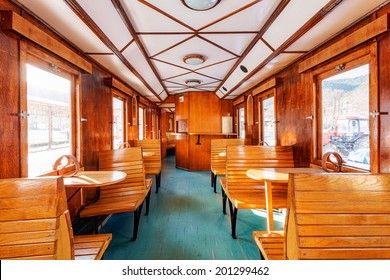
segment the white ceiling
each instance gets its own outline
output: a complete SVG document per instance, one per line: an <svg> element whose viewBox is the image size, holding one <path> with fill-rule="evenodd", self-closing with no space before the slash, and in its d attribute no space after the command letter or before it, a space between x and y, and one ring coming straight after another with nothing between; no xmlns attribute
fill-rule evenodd
<svg viewBox="0 0 390 280"><path fill-rule="evenodd" d="M205 11L194 11L184 6L180 0L14 0L52 27L57 32L82 51L152 102L161 103L170 95L191 91L213 91L221 98L232 99L255 86L371 12L389 0L249 0L222 0L215 8ZM196 66L186 65L182 58L190 54L198 54L207 58L203 64ZM184 81L195 78L201 81L200 86L188 87ZM248 69L246 74L239 68L242 64Z"/></svg>

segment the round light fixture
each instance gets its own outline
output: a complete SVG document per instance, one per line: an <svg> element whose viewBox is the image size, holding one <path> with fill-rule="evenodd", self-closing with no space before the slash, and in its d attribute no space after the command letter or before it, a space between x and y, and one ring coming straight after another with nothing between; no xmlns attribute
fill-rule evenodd
<svg viewBox="0 0 390 280"><path fill-rule="evenodd" d="M196 11L203 11L208 10L216 6L220 1L221 0L181 0L184 5L189 8Z"/></svg>
<svg viewBox="0 0 390 280"><path fill-rule="evenodd" d="M201 84L201 81L196 79L189 79L191 80L186 80L185 82L187 85L192 87L197 86Z"/></svg>
<svg viewBox="0 0 390 280"><path fill-rule="evenodd" d="M186 64L193 65L197 65L201 64L205 62L205 57L201 55L196 54L192 54L184 57L183 60Z"/></svg>

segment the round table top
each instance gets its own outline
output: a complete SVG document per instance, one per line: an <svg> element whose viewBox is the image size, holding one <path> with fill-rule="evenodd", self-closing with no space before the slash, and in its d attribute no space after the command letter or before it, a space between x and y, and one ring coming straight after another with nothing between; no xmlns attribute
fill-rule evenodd
<svg viewBox="0 0 390 280"><path fill-rule="evenodd" d="M288 181L289 173L321 173L326 172L322 169L318 168L295 168L291 167L293 168L271 168L253 169L249 169L247 172L247 176L253 179L258 180L265 180L273 182L287 183Z"/></svg>
<svg viewBox="0 0 390 280"><path fill-rule="evenodd" d="M71 177L64 177L64 185L67 187L98 187L113 184L121 181L125 179L127 174L125 172L117 171L82 171Z"/></svg>

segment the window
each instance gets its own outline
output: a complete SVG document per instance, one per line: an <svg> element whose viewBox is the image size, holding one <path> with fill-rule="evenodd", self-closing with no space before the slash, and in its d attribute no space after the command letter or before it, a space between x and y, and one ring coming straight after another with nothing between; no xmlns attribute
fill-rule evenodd
<svg viewBox="0 0 390 280"><path fill-rule="evenodd" d="M271 96L268 95L261 99L260 98L259 106L259 110L261 113L259 114L260 122L259 120L260 127L259 131L260 135L259 139L267 144L272 146L276 145L276 130L275 123L276 125L275 118L275 99L273 95Z"/></svg>
<svg viewBox="0 0 390 280"><path fill-rule="evenodd" d="M125 142L125 103L123 99L117 96L113 97L113 148L116 149L123 143Z"/></svg>
<svg viewBox="0 0 390 280"><path fill-rule="evenodd" d="M146 109L144 107L140 106L139 105L138 112L138 118L139 140L144 140L146 135L145 134L145 113Z"/></svg>
<svg viewBox="0 0 390 280"><path fill-rule="evenodd" d="M27 63L26 70L27 92L27 107L28 117L27 140L28 150L27 154L28 176L35 176L43 173L49 170L57 158L64 154L72 154L71 138L72 139L71 81L63 77L56 75L56 72L49 72Z"/></svg>
<svg viewBox="0 0 390 280"><path fill-rule="evenodd" d="M238 110L238 134L239 138L245 139L245 108L243 107L239 107Z"/></svg>
<svg viewBox="0 0 390 280"><path fill-rule="evenodd" d="M377 143L378 135L373 131L377 131L379 123L378 118L374 118L370 117L370 111L378 110L376 102L378 93L375 87L377 76L377 69L376 62L371 58L375 55L366 55L358 58L353 52L351 54L317 70L318 75L314 76L317 90L316 99L316 112L317 116L316 133L316 158L321 159L324 154L330 151L339 153L343 159L343 166L347 168L355 168L375 172L379 165L372 152L377 150ZM370 48L371 51L376 48Z"/></svg>

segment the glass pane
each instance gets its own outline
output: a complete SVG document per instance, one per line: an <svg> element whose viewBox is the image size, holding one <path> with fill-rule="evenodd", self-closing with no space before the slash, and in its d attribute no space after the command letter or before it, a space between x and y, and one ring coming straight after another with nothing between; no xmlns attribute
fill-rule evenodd
<svg viewBox="0 0 390 280"><path fill-rule="evenodd" d="M144 138L144 109L140 107L139 108L139 140L143 140Z"/></svg>
<svg viewBox="0 0 390 280"><path fill-rule="evenodd" d="M114 138L113 148L116 149L124 142L124 103L123 101L119 99L114 97L113 100L113 140Z"/></svg>
<svg viewBox="0 0 390 280"><path fill-rule="evenodd" d="M262 111L263 119L263 139L267 144L272 146L276 145L275 132L275 120L274 101L274 97L272 97L265 99L262 103L263 113Z"/></svg>
<svg viewBox="0 0 390 280"><path fill-rule="evenodd" d="M239 137L241 138L245 138L245 109L243 108L239 108Z"/></svg>
<svg viewBox="0 0 390 280"><path fill-rule="evenodd" d="M369 66L365 65L324 80L322 82L322 150L323 154L329 151L334 151L340 154L347 165L353 166L369 170L370 166L369 133Z"/></svg>
<svg viewBox="0 0 390 280"><path fill-rule="evenodd" d="M71 153L71 99L71 82L66 79L49 72L42 70L31 65L27 65L27 105L29 114L28 121L28 176L32 177L43 173L50 170L56 159L62 155Z"/></svg>

